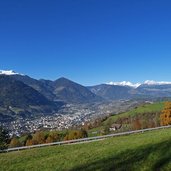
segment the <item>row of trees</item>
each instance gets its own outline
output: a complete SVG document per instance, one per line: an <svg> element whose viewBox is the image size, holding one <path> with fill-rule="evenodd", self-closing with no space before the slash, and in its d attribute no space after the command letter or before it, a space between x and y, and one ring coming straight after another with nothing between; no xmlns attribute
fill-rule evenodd
<svg viewBox="0 0 171 171"><path fill-rule="evenodd" d="M80 130L71 130L66 132L60 133L56 131L47 132L39 131L34 134L31 135L31 134L24 136L20 138L16 137L12 138L9 147L11 148L13 147L28 146L40 144L51 143L61 141L71 140L76 139L88 137L87 131L86 131L82 129Z"/></svg>
<svg viewBox="0 0 171 171"><path fill-rule="evenodd" d="M88 134L86 130L84 129L75 130L71 130L64 132L60 133L57 131L52 131L48 132L43 131L39 131L33 134L23 135L25 136L19 137L14 137L10 139L8 132L8 131L0 127L0 150L3 150L9 147L11 148L16 147L24 146L28 146L40 144L51 143L60 141L64 141L77 139L84 138L88 137Z"/></svg>
<svg viewBox="0 0 171 171"><path fill-rule="evenodd" d="M58 133L56 132L51 132L48 134L42 131L38 131L40 132L35 132L37 133L30 135L32 134L29 134L19 138L20 137L14 137L12 138L9 146L10 148L14 147L25 146L35 145L40 144L49 143L53 142L58 141Z"/></svg>

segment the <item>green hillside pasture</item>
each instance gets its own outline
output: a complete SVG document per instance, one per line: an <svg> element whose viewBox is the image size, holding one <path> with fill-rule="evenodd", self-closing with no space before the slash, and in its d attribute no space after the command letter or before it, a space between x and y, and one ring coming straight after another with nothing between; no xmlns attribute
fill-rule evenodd
<svg viewBox="0 0 171 171"><path fill-rule="evenodd" d="M164 105L164 103L163 102L159 102L159 103L150 104L142 105L141 106L127 112L116 115L114 115L110 117L105 121L104 121L103 125L106 125L104 124L108 123L109 119L113 121L114 122L119 118L127 117L131 116L133 117L137 115L138 114L148 113L155 112L159 112L163 109Z"/></svg>
<svg viewBox="0 0 171 171"><path fill-rule="evenodd" d="M105 126L107 125L111 125L111 123L115 123L116 122L120 119L128 118L129 117L133 118L137 116L141 116L145 118L143 119L147 119L149 117L150 120L151 116L148 116L148 114L153 113L159 112L163 109L164 105L164 102L157 102L159 103L149 104L142 105L138 107L137 107L134 109L130 110L130 111L115 115L113 115L109 117L104 121L97 127L89 130L88 132L90 137L93 136L101 135L100 131L104 130ZM121 130L119 130L120 132L132 130L130 129L131 125L132 124L123 124ZM144 114L146 113L147 113L145 117Z"/></svg>

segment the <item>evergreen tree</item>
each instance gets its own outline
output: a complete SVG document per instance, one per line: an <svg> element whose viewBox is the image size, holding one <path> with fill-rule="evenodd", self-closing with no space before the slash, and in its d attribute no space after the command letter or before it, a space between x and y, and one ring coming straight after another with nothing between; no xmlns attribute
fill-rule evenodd
<svg viewBox="0 0 171 171"><path fill-rule="evenodd" d="M0 128L0 150L4 150L4 149L8 148L9 136L8 131L1 127Z"/></svg>

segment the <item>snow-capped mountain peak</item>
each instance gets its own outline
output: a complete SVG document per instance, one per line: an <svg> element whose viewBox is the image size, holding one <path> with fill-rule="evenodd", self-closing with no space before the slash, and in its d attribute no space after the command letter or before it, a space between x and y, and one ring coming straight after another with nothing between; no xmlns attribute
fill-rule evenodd
<svg viewBox="0 0 171 171"><path fill-rule="evenodd" d="M0 70L0 75L24 75L22 74L18 73L12 70Z"/></svg>
<svg viewBox="0 0 171 171"><path fill-rule="evenodd" d="M106 84L113 85L126 86L132 87L135 88L139 87L141 84L142 83L135 83L135 84L131 82L127 81L124 81L120 82L110 82Z"/></svg>
<svg viewBox="0 0 171 171"><path fill-rule="evenodd" d="M158 82L153 80L147 80L143 83L149 85L162 85L171 84L171 82L161 81Z"/></svg>
<svg viewBox="0 0 171 171"><path fill-rule="evenodd" d="M116 85L123 86L127 86L131 87L136 88L144 84L147 85L164 85L171 84L171 82L161 81L157 81L159 82L152 80L147 80L145 81L143 82L145 83L133 83L129 81L115 82L110 82L106 84L111 85Z"/></svg>

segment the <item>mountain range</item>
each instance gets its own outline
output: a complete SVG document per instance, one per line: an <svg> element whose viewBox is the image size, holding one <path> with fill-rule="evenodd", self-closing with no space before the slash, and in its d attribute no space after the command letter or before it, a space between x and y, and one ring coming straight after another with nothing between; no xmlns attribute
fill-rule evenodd
<svg viewBox="0 0 171 171"><path fill-rule="evenodd" d="M161 84L157 83L151 84L153 83L148 84L147 82L143 84L141 84L137 87L138 86L119 85L103 84L95 86L92 86L88 87L90 91L101 97L102 97L107 100L113 100L130 99L143 99L150 100L148 99L166 98L171 97L171 82L170 85L167 81L167 83L163 83Z"/></svg>
<svg viewBox="0 0 171 171"><path fill-rule="evenodd" d="M13 71L0 71L0 121L5 120L9 120L20 116L25 117L29 117L33 115L35 116L43 114L49 114L56 113L60 107L66 104L70 103L77 104L81 104L94 103L103 101L103 98L100 97L91 92L88 88L74 82L68 79L64 78L60 78L54 81L47 80L41 79L42 80L37 80L26 75L20 74Z"/></svg>
<svg viewBox="0 0 171 171"><path fill-rule="evenodd" d="M69 104L67 103L78 104L83 104L102 103L108 101L128 99L147 98L145 99L158 98L164 98L171 97L171 82L163 82L147 81L142 84L138 83L134 84L130 82L111 82L107 84L103 84L94 86L90 86L86 87L70 80L65 78L60 78L54 81L42 79L38 80L30 77L26 75L17 73L11 70L7 71L0 70L0 120L6 119L10 119L17 116L18 117L22 116L25 117L33 115L50 114L57 112L63 104Z"/></svg>

